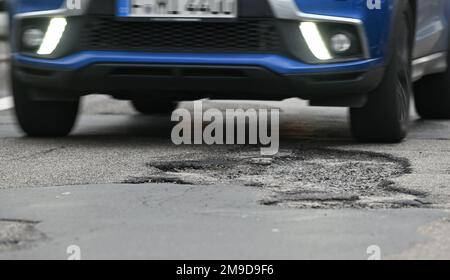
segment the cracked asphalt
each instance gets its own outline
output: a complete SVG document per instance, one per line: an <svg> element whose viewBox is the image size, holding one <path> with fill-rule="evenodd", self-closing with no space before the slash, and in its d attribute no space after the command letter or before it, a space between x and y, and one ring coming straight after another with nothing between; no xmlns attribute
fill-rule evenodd
<svg viewBox="0 0 450 280"><path fill-rule="evenodd" d="M67 259L66 248L72 245L80 246L83 259L105 258L110 259L210 258L215 259L318 259L368 259L366 249L372 245L380 246L383 258L450 258L449 222L450 196L450 121L422 121L412 112L411 134L402 144L355 144L350 135L345 108L312 108L295 99L282 102L257 102L207 101L207 107L222 108L281 108L281 149L279 154L270 158L261 158L258 146L173 146L170 140L171 123L166 115L147 117L136 114L127 103L100 96L91 96L83 101L83 113L73 134L65 139L26 139L17 128L10 110L0 112L0 259ZM0 98L9 94L5 77L7 64L0 62ZM179 105L192 110L192 102L184 102Z"/></svg>

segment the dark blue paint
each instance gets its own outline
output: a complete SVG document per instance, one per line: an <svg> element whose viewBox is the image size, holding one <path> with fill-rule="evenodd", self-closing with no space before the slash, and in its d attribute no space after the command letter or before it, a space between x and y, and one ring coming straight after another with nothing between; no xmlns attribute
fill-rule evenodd
<svg viewBox="0 0 450 280"><path fill-rule="evenodd" d="M55 9L61 8L65 0L10 0L10 4L11 3L13 7L13 11L16 13L21 13L37 11Z"/></svg>

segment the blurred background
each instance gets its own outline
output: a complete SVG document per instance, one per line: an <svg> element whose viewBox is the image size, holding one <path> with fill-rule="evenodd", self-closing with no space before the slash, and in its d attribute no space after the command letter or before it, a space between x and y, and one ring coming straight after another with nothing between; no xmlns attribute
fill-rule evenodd
<svg viewBox="0 0 450 280"><path fill-rule="evenodd" d="M4 56L6 55L5 51L6 51L5 47L5 43L7 39L8 33L8 18L6 10L6 1L4 0L0 0L0 42L1 46L0 50L0 59L5 57Z"/></svg>
<svg viewBox="0 0 450 280"><path fill-rule="evenodd" d="M12 107L12 102L11 98L7 97L9 95L7 88L8 84L7 83L7 75L8 71L7 70L8 64L7 64L9 53L7 42L8 34L8 16L6 10L6 0L0 0L0 111L3 110L8 109Z"/></svg>
<svg viewBox="0 0 450 280"><path fill-rule="evenodd" d="M8 95L7 90L7 63L9 52L7 44L8 30L8 16L6 10L6 0L0 0L0 110L9 108L12 104L10 98L4 98Z"/></svg>

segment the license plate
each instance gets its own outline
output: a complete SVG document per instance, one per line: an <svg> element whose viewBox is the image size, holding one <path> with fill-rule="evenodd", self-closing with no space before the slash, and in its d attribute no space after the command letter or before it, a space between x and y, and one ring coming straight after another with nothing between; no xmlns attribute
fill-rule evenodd
<svg viewBox="0 0 450 280"><path fill-rule="evenodd" d="M137 17L160 18L173 18L171 19L184 18L198 19L205 18L236 18L237 14L238 6L237 7L238 0L118 0L118 15L124 17Z"/></svg>

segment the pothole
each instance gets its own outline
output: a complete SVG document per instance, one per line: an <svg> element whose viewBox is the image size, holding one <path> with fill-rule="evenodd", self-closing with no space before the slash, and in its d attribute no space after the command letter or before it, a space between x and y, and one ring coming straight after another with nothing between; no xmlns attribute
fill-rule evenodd
<svg viewBox="0 0 450 280"><path fill-rule="evenodd" d="M315 148L285 151L274 157L255 157L253 152L218 154L213 157L192 159L182 158L172 161L148 162L149 176L128 179L125 183L166 183L200 185L239 185L258 188L261 192L262 198L260 202L264 205L276 205L300 208L385 208L422 207L430 205L426 199L427 194L422 192L399 187L391 180L411 171L407 160L384 154L366 152L344 151L334 149Z"/></svg>
<svg viewBox="0 0 450 280"><path fill-rule="evenodd" d="M19 220L14 220L0 219L0 252L20 249L27 248L40 241L44 241L46 239L46 235L36 229L37 222L33 221Z"/></svg>

